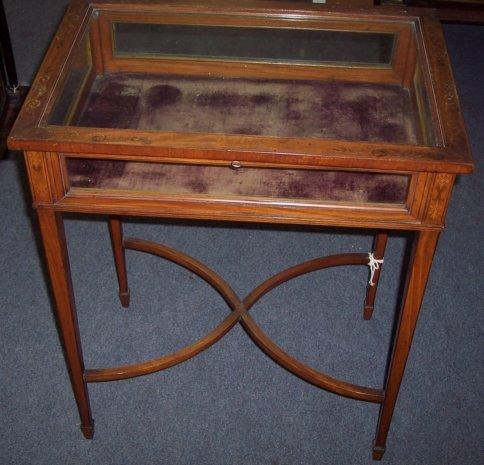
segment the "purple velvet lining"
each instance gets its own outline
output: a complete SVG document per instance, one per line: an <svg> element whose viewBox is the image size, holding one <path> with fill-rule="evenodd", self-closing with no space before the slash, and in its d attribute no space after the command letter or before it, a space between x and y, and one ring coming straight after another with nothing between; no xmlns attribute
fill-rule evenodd
<svg viewBox="0 0 484 465"><path fill-rule="evenodd" d="M225 198L239 198L262 197L276 199L287 199L306 200L314 202L337 201L352 203L384 203L403 204L406 198L409 180L408 176L402 175L337 171L255 168L251 167L234 170L226 166L212 166L167 164L81 159L67 159L68 173L71 187L107 189L134 191L154 192L170 195L198 196L203 195Z"/></svg>
<svg viewBox="0 0 484 465"><path fill-rule="evenodd" d="M232 79L197 77L178 77L170 75L150 75L130 73L115 73L97 77L85 104L75 125L91 127L122 128L176 132L196 132L256 135L305 138L324 138L413 144L417 142L411 101L409 92L397 85L356 83L333 81L315 81Z"/></svg>

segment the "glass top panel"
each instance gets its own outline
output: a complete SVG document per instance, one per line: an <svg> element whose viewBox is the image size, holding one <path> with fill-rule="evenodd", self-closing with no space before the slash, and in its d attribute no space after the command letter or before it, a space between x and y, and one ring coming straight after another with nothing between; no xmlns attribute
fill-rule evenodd
<svg viewBox="0 0 484 465"><path fill-rule="evenodd" d="M415 144L417 140L414 111L410 92L397 85L333 81L309 81L203 77L182 77L171 75L136 73L111 73L96 77L85 98L67 124L74 126L122 129L134 129L182 133L209 133L301 138L322 138ZM50 120L50 124L63 124L62 121Z"/></svg>
<svg viewBox="0 0 484 465"><path fill-rule="evenodd" d="M434 144L433 129L425 83L417 78L408 89L395 79L394 62L401 61L399 44L395 42L404 29L387 23L356 21L343 25L321 21L317 25L328 29L308 29L314 25L308 22L305 28L291 28L286 24L240 26L173 24L144 23L144 19L126 19L115 16L100 22L102 37L111 29L113 57L101 55L91 28L86 27L76 44L67 66L57 85L56 93L45 113L44 121L47 125L136 130L186 134L200 133L307 139L324 139L402 144ZM193 63L179 70L170 60L182 57ZM210 63L206 66L198 60L219 60L225 64ZM232 76L229 61L238 62L238 67ZM274 63L281 63L289 75ZM165 21L179 20L171 17ZM254 68L251 62L259 62Z"/></svg>
<svg viewBox="0 0 484 465"><path fill-rule="evenodd" d="M217 59L240 61L285 63L310 65L327 64L335 64L361 66L390 66L397 34L376 32L280 28L268 27L247 27L159 24L151 24L124 22L113 23L114 53L116 57L127 57L140 56L162 58Z"/></svg>

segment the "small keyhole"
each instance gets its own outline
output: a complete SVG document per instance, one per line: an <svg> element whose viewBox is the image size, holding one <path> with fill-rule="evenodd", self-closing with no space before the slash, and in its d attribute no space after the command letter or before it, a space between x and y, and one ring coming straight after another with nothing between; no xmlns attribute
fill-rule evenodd
<svg viewBox="0 0 484 465"><path fill-rule="evenodd" d="M241 162L237 161L232 161L231 164L231 168L235 170L237 170L241 168L242 166Z"/></svg>

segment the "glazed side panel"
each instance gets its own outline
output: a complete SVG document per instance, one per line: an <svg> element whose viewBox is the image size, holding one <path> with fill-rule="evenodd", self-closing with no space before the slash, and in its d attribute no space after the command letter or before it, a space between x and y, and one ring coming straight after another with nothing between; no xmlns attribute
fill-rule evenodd
<svg viewBox="0 0 484 465"><path fill-rule="evenodd" d="M280 199L257 196L234 198L229 196L183 195L179 196L160 192L148 192L126 189L93 189L71 187L64 154L52 152L26 152L25 156L32 192L34 206L62 211L142 216L167 217L250 222L284 223L369 228L406 229L437 229L442 227L455 176L451 174L436 173L412 173L406 201L399 205L370 203L296 201L290 198ZM205 163L209 167L212 160L193 160L197 164ZM90 155L91 159L99 160L98 156ZM259 170L259 165L251 165ZM70 154L77 158L78 154Z"/></svg>

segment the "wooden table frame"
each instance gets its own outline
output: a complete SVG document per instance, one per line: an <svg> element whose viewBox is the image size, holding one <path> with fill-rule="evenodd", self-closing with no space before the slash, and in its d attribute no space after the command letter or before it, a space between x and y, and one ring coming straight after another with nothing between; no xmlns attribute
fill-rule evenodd
<svg viewBox="0 0 484 465"><path fill-rule="evenodd" d="M255 11L273 19L286 14L317 19L322 13L341 20L342 15L358 14L367 18L406 19L416 21L426 49L422 51L433 73L427 79L434 95L441 143L434 147L409 146L381 143L263 139L256 140L241 136L187 135L181 137L142 131L50 126L41 123L51 104L57 76L63 68L78 34L94 10L109 10L114 2L102 1L91 4L75 0L69 7L44 61L9 140L10 148L24 150L34 205L37 211L44 250L71 381L81 420L81 430L86 438L92 438L94 430L88 395L88 383L122 379L154 372L175 365L197 354L218 340L239 322L263 351L288 370L310 383L341 395L380 404L380 413L373 448L373 459L382 459L389 429L439 235L442 229L456 174L471 172L473 165L443 37L438 20L430 16L419 17L412 9L403 12L393 8L348 11L335 9L327 11L321 6L260 3L236 7L210 3L204 6L182 3L175 6L160 2L152 6L135 1L114 4L121 12L140 4L146 12L165 8L178 14L195 9L200 12L221 10L249 15ZM290 279L315 270L342 265L369 265L368 254L344 254L315 259L284 271L264 282L241 300L221 277L201 263L177 251L139 239L123 239L121 217L130 215L166 218L178 218L366 228L375 230L374 258L383 260L388 233L395 230L414 231L414 238L403 298L384 387L380 389L358 386L332 378L303 364L284 352L265 335L248 313L252 305L268 291ZM86 369L83 360L62 217L63 212L101 213L108 216L122 306L129 306L129 292L124 250L131 249L158 255L192 271L217 289L233 312L215 329L193 345L172 354L145 363L104 369ZM69 190L65 180L65 153L90 158L148 161L194 161L207 164L235 159L257 166L291 166L409 173L412 177L411 195L402 209L357 207L343 210L330 205L323 209L310 207L288 208L283 205L264 202L214 202L185 198L181 199L115 195L100 197ZM364 305L364 319L371 319L377 286L369 286ZM380 272L378 268L373 281L378 284ZM97 66L105 66L100 58Z"/></svg>

